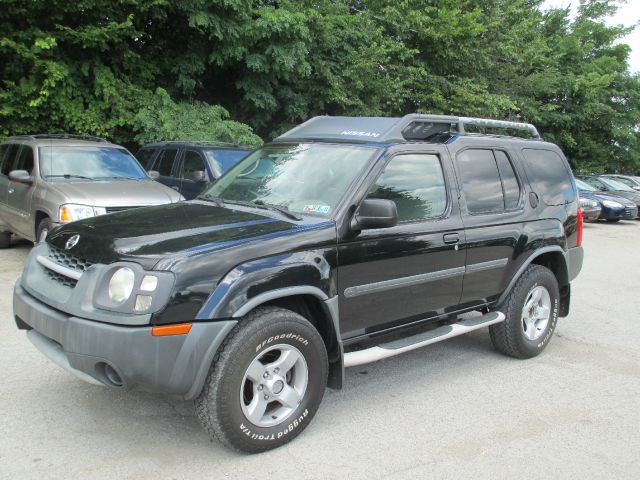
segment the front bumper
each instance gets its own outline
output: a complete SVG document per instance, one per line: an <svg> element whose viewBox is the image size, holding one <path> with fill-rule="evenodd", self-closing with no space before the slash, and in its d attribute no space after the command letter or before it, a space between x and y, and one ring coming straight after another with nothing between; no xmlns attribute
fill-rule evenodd
<svg viewBox="0 0 640 480"><path fill-rule="evenodd" d="M29 339L51 360L85 380L117 388L130 388L180 396L186 399L193 399L200 393L216 351L237 321L233 320L194 323L188 335L151 336L151 326L122 326L71 316L50 307L25 291L19 278L15 286L13 300L17 327L28 331ZM115 378L111 371L118 373Z"/></svg>
<svg viewBox="0 0 640 480"><path fill-rule="evenodd" d="M634 219L638 217L638 208L634 206L630 206L619 208L615 208L607 207L603 206L599 218L607 220L630 220Z"/></svg>

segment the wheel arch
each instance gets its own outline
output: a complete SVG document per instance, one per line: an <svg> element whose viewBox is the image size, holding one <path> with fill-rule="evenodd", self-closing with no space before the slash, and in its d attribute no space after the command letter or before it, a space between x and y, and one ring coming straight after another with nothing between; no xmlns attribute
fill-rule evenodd
<svg viewBox="0 0 640 480"><path fill-rule="evenodd" d="M560 292L560 307L559 316L563 317L567 315L569 310L570 289L569 276L566 255L563 249L558 245L541 248L530 255L522 264L511 279L507 287L499 298L496 304L501 305L505 300L513 288L518 279L524 272L529 265L534 264L543 266L551 271L555 276L557 280Z"/></svg>
<svg viewBox="0 0 640 480"><path fill-rule="evenodd" d="M329 370L328 387L335 389L341 389L343 380L343 347L340 339L337 302L337 297L329 298L320 288L309 286L299 286L273 290L254 297L233 313L233 318L239 318L262 306L274 306L293 311L307 319L316 329L324 341L329 361Z"/></svg>
<svg viewBox="0 0 640 480"><path fill-rule="evenodd" d="M38 241L37 237L38 229L40 223L43 219L47 218L51 219L51 215L47 212L41 209L37 209L34 213L34 219L33 230L32 232L35 240Z"/></svg>

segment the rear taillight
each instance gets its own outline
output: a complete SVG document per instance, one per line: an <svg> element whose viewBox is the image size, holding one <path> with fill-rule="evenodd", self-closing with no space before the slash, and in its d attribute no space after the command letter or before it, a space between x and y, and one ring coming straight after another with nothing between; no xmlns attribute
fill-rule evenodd
<svg viewBox="0 0 640 480"><path fill-rule="evenodd" d="M581 208L578 208L577 219L577 245L579 248L582 244L583 230L583 222L584 224L583 216L583 212Z"/></svg>

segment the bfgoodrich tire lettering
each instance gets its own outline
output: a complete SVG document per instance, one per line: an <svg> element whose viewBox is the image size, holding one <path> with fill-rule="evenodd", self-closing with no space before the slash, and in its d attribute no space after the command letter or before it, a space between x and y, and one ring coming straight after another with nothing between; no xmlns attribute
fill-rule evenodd
<svg viewBox="0 0 640 480"><path fill-rule="evenodd" d="M507 355L521 359L534 357L544 350L551 338L557 322L559 307L559 291L556 276L548 269L539 265L530 265L520 277L504 302L498 309L506 315L506 321L489 327L492 343L497 350ZM535 322L531 322L532 317L537 320L538 331L530 331Z"/></svg>
<svg viewBox="0 0 640 480"><path fill-rule="evenodd" d="M304 430L315 414L323 397L328 375L328 361L324 343L317 331L305 318L291 311L275 307L259 307L243 318L229 336L218 352L211 367L202 392L196 400L196 413L199 420L212 438L216 438L228 447L250 453L262 452L282 445L290 441ZM256 395L268 397L268 401L259 400L264 404L268 402L267 408L256 415L252 415L250 405L255 405ZM277 397L279 393L296 388L300 396L281 404ZM292 355L296 362L283 366L283 372L278 372L278 360L286 355Z"/></svg>

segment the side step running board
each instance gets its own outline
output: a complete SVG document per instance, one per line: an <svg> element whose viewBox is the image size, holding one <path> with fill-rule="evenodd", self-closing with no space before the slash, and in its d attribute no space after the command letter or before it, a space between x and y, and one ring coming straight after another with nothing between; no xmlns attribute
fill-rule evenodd
<svg viewBox="0 0 640 480"><path fill-rule="evenodd" d="M409 337L378 345L364 350L349 352L344 355L344 367L351 367L370 363L394 356L460 335L491 325L499 323L505 320L505 315L501 312L490 312L484 315L462 320L454 324L442 326L426 332Z"/></svg>

